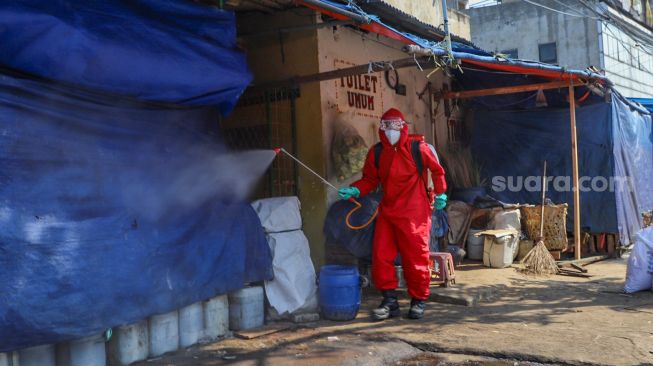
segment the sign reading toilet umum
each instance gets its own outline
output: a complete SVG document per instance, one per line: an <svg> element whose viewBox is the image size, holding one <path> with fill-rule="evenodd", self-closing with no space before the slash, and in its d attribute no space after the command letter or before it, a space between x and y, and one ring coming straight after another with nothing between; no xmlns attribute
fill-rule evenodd
<svg viewBox="0 0 653 366"><path fill-rule="evenodd" d="M357 115L373 118L380 118L383 111L382 85L383 79L382 75L378 73L367 73L359 75L346 76L335 80L337 107L339 112L353 112ZM356 65L346 61L335 59L334 64L335 69L346 68Z"/></svg>

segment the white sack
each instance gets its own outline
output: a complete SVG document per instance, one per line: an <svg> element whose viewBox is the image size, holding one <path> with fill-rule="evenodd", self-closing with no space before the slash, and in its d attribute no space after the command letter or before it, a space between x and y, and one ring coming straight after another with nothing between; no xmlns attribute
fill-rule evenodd
<svg viewBox="0 0 653 366"><path fill-rule="evenodd" d="M298 230L302 229L302 222L300 214L300 202L298 198L293 195L288 197L279 197L257 200L251 204L257 214L266 233L273 233Z"/></svg>
<svg viewBox="0 0 653 366"><path fill-rule="evenodd" d="M265 291L269 303L276 311L281 316L297 312L315 312L317 308L317 299L316 276L314 267L310 257L309 242L301 230L289 232L268 234L267 238L273 255L273 266L274 280L265 282Z"/></svg>
<svg viewBox="0 0 653 366"><path fill-rule="evenodd" d="M636 240L632 251L628 260L626 281L624 287L624 292L628 293L632 293L640 291L653 289L653 227L640 230L636 236Z"/></svg>

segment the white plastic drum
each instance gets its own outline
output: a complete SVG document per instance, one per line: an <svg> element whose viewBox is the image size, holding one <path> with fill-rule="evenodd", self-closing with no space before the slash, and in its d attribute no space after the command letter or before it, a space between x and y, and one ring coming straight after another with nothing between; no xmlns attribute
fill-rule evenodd
<svg viewBox="0 0 653 366"><path fill-rule="evenodd" d="M149 345L148 322L145 320L138 323L117 327L114 331L113 340L113 357L119 365L128 365L135 362L147 359L149 350Z"/></svg>
<svg viewBox="0 0 653 366"><path fill-rule="evenodd" d="M55 345L42 345L24 349L18 351L19 355L19 361L21 366L56 366Z"/></svg>
<svg viewBox="0 0 653 366"><path fill-rule="evenodd" d="M18 353L16 352L8 352L6 353L0 353L0 366L19 366L18 359Z"/></svg>
<svg viewBox="0 0 653 366"><path fill-rule="evenodd" d="M229 294L229 319L230 329L235 330L244 330L256 328L264 325L264 291L262 287L248 287Z"/></svg>
<svg viewBox="0 0 653 366"><path fill-rule="evenodd" d="M202 302L198 302L179 309L179 334L180 346L183 348L191 346L198 343L203 334L204 322L204 318Z"/></svg>
<svg viewBox="0 0 653 366"><path fill-rule="evenodd" d="M95 335L70 342L70 366L106 366L105 338L102 335Z"/></svg>
<svg viewBox="0 0 653 366"><path fill-rule="evenodd" d="M229 310L228 295L222 295L210 299L204 303L204 323L205 327L204 332L206 337L210 340L214 340L225 336L229 327Z"/></svg>
<svg viewBox="0 0 653 366"><path fill-rule="evenodd" d="M152 316L149 320L149 357L156 357L164 354L168 352L176 351L179 346L179 322L178 311L175 311L163 314Z"/></svg>

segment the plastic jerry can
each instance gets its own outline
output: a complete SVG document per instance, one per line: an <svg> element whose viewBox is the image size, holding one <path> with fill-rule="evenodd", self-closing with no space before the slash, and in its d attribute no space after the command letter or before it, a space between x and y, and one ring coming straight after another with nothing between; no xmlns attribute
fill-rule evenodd
<svg viewBox="0 0 653 366"><path fill-rule="evenodd" d="M229 309L229 327L233 330L245 330L260 327L264 325L264 291L262 287L259 286L255 287L247 287L228 295Z"/></svg>
<svg viewBox="0 0 653 366"><path fill-rule="evenodd" d="M179 310L179 343L182 348L188 347L198 343L203 334L204 323L202 302L196 302Z"/></svg>
<svg viewBox="0 0 653 366"><path fill-rule="evenodd" d="M112 358L120 365L128 365L135 362L147 359L149 350L149 343L148 320L143 321L133 324L118 327L114 330L114 334L111 343Z"/></svg>
<svg viewBox="0 0 653 366"><path fill-rule="evenodd" d="M93 336L82 338L69 343L70 361L70 366L105 366L106 364L105 340L102 334ZM60 366L64 365L56 365Z"/></svg>
<svg viewBox="0 0 653 366"><path fill-rule="evenodd" d="M18 359L18 353L16 352L7 352L5 353L0 353L0 366L19 366Z"/></svg>
<svg viewBox="0 0 653 366"><path fill-rule="evenodd" d="M19 361L20 365L27 366L56 366L55 345L42 345L24 349L18 351L19 355Z"/></svg>
<svg viewBox="0 0 653 366"><path fill-rule="evenodd" d="M151 316L149 320L149 357L155 357L177 350L179 346L179 322L178 311L174 311L163 314Z"/></svg>
<svg viewBox="0 0 653 366"><path fill-rule="evenodd" d="M210 299L204 303L204 331L205 335L208 339L213 340L225 336L229 328L229 304L227 295L221 295Z"/></svg>

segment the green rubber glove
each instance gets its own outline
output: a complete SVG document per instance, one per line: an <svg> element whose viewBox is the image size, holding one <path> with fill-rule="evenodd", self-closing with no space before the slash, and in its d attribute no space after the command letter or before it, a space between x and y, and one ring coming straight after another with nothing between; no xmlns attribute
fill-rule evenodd
<svg viewBox="0 0 653 366"><path fill-rule="evenodd" d="M436 195L434 207L438 210L441 210L445 208L447 203L447 196L446 194L442 194L437 196Z"/></svg>
<svg viewBox="0 0 653 366"><path fill-rule="evenodd" d="M353 197L358 198L360 194L360 192L358 188L354 187L343 187L338 190L338 193L341 199L346 200L348 200Z"/></svg>

